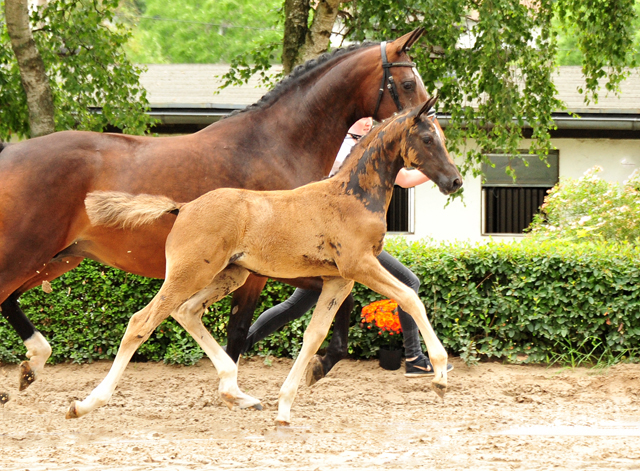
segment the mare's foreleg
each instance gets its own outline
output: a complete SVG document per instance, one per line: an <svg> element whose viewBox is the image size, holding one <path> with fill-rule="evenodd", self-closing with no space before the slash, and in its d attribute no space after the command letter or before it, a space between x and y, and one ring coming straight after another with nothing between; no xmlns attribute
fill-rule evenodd
<svg viewBox="0 0 640 471"><path fill-rule="evenodd" d="M222 399L231 410L235 406L242 408L253 407L261 411L262 407L259 400L241 392L237 384L237 365L224 351L202 323L202 315L206 307L222 298L243 284L250 273L245 269L234 265L230 265L216 276L211 284L185 302L173 313L174 317L197 342L211 360L220 377L219 392Z"/></svg>
<svg viewBox="0 0 640 471"><path fill-rule="evenodd" d="M308 362L319 348L327 334L337 310L353 288L353 281L340 278L325 278L321 294L311 320L304 334L302 348L291 370L280 391L279 398L278 415L276 421L277 425L289 425L291 406L295 398L299 384Z"/></svg>
<svg viewBox="0 0 640 471"><path fill-rule="evenodd" d="M435 333L426 315L426 310L419 297L412 289L402 283L388 272L374 256L359 260L355 264L357 272L352 275L354 280L387 297L395 300L404 311L411 315L417 324L425 342L434 371L435 375L431 384L432 388L442 399L447 389L447 353Z"/></svg>
<svg viewBox="0 0 640 471"><path fill-rule="evenodd" d="M350 323L351 312L353 311L354 301L352 294L349 294L345 299L336 313L331 340L324 356L315 355L311 360L307 370L306 383L308 387L324 377L338 362L346 357L348 353L348 334Z"/></svg>
<svg viewBox="0 0 640 471"><path fill-rule="evenodd" d="M227 343L226 352L233 361L237 362L244 348L250 326L253 319L253 315L261 293L267 281L267 278L255 275L250 275L245 284L233 292L231 313L227 330Z"/></svg>

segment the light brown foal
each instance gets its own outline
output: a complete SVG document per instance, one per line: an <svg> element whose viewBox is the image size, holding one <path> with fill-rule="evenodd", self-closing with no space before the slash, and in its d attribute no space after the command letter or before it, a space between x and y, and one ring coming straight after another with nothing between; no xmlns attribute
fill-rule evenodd
<svg viewBox="0 0 640 471"><path fill-rule="evenodd" d="M386 225L386 214L397 173L404 166L422 170L446 194L454 192L462 185L461 176L445 148L442 130L430 111L436 100L432 98L422 105L397 115L373 130L357 145L335 177L287 191L262 192L237 189L221 189L210 192L189 203L179 204L165 197L107 192L90 193L85 202L92 224L132 228L152 221L168 212L179 213L166 245L167 270L165 282L151 303L132 317L111 370L103 381L84 401L71 403L67 418L80 417L108 401L132 355L164 319L171 315L193 336L213 362L220 376L219 393L229 407L260 407L260 401L241 392L237 384L237 368L200 321L204 308L241 286L251 272L270 277L323 276L323 290L304 337L301 351L280 391L277 424L289 425L291 406L306 365L322 343L338 308L356 281L387 297L392 298L415 319L424 338L436 373L431 386L442 398L447 388L447 354L428 321L425 309L416 293L388 273L375 258L382 251Z"/></svg>

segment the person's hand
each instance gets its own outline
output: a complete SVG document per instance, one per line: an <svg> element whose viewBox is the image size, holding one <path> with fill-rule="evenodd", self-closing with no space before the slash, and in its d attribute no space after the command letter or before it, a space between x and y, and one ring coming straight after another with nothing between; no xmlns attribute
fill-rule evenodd
<svg viewBox="0 0 640 471"><path fill-rule="evenodd" d="M426 182L430 179L420 171L416 169L410 169L402 168L398 174L394 183L404 188L411 188Z"/></svg>

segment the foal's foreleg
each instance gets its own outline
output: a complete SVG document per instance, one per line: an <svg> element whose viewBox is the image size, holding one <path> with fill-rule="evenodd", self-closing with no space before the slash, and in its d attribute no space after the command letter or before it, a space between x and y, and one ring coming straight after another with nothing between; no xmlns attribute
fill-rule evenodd
<svg viewBox="0 0 640 471"><path fill-rule="evenodd" d="M353 281L340 278L325 278L322 291L311 320L304 334L302 348L291 370L280 391L278 413L276 421L277 425L289 425L291 406L295 398L298 386L308 362L318 349L327 334L337 310L353 287Z"/></svg>
<svg viewBox="0 0 640 471"><path fill-rule="evenodd" d="M173 313L174 317L197 342L211 360L220 377L219 392L222 399L231 410L235 406L242 408L252 407L261 410L262 408L259 400L241 392L237 384L237 367L235 363L224 351L202 323L202 315L205 307L219 300L243 284L249 275L247 270L238 266L230 265L215 277L212 283L185 302Z"/></svg>
<svg viewBox="0 0 640 471"><path fill-rule="evenodd" d="M434 368L435 375L431 385L433 390L442 398L446 392L447 384L447 353L435 333L427 317L425 308L417 294L390 274L378 261L375 257L371 256L357 261L357 274L353 275L354 280L391 299L395 300L401 308L414 318L425 341L431 362Z"/></svg>

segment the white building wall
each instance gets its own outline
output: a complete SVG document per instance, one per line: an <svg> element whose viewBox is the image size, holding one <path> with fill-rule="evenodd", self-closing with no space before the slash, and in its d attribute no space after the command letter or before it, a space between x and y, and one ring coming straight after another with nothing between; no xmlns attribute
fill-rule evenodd
<svg viewBox="0 0 640 471"><path fill-rule="evenodd" d="M440 241L465 241L477 242L491 240L510 240L517 239L522 236L508 237L482 236L482 206L481 179L467 176L464 181L464 202L457 200L444 207L447 202L447 197L441 194L433 184L427 183L415 188L415 205L414 209L415 233L404 236L409 241L431 238ZM632 172L640 167L640 140L586 139L563 139L553 139L552 144L559 150L559 170L560 178L565 177L579 178L586 171L596 165L603 167L600 177L608 181L623 182ZM528 148L528 142L524 141L522 148Z"/></svg>

